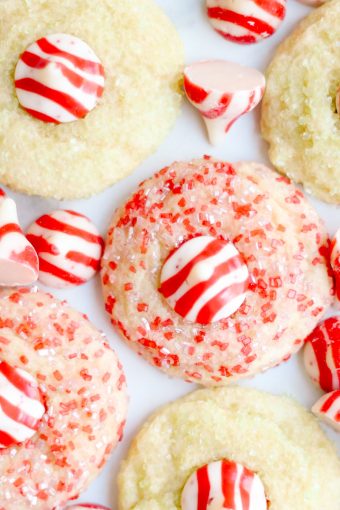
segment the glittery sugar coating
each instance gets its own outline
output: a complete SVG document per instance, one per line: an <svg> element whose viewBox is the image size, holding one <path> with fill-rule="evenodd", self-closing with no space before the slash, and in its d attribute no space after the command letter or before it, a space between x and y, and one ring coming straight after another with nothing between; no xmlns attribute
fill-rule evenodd
<svg viewBox="0 0 340 510"><path fill-rule="evenodd" d="M286 178L259 164L246 162L232 165L206 158L188 163L174 163L143 183L125 205L116 211L108 236L103 261L102 278L106 308L113 323L136 352L167 373L206 385L222 384L255 374L286 359L301 347L304 339L315 326L320 317L333 300L333 288L326 260L329 249L329 242L322 222L302 193ZM169 253L186 240L197 235L208 235L231 240L244 258L250 274L250 285L246 300L234 315L222 321L204 326L187 323L169 307L162 295L158 292L161 268Z"/></svg>
<svg viewBox="0 0 340 510"><path fill-rule="evenodd" d="M0 358L15 366L23 369L37 379L47 410L35 435L22 445L1 451L0 486L0 509L11 510L49 510L62 507L68 500L74 498L84 490L105 464L112 449L121 438L125 421L127 405L125 378L120 363L103 336L83 315L48 294L32 289L20 289L13 291L7 289L0 292L1 305L0 314Z"/></svg>
<svg viewBox="0 0 340 510"><path fill-rule="evenodd" d="M340 492L340 462L333 444L329 441L313 416L290 398L272 395L252 389L234 386L198 390L163 407L149 418L134 438L126 458L120 468L118 479L118 510L185 510L181 505L181 493L189 477L200 467L220 459L227 459L241 464L258 475L264 486L269 510L339 510ZM223 510L231 509L228 504ZM205 508L202 504L197 510ZM213 509L221 510L222 506Z"/></svg>

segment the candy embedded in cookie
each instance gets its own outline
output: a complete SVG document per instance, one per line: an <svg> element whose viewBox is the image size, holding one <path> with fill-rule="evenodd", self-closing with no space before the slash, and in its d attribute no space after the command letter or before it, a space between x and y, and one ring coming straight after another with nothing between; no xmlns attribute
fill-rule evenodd
<svg viewBox="0 0 340 510"><path fill-rule="evenodd" d="M184 486L181 499L181 506L182 510L252 510L267 510L268 507L264 487L258 475L240 464L229 460L221 460L203 466L191 475Z"/></svg>
<svg viewBox="0 0 340 510"><path fill-rule="evenodd" d="M85 215L69 210L58 210L39 217L29 228L27 232L27 238L35 248L38 254L40 263L39 280L47 286L58 288L65 288L80 285L92 278L99 269L104 242L96 227Z"/></svg>
<svg viewBox="0 0 340 510"><path fill-rule="evenodd" d="M13 199L9 198L0 188L0 286L6 286L29 285L35 282L38 278L39 263L37 254L32 246L25 236L19 224L16 205Z"/></svg>
<svg viewBox="0 0 340 510"><path fill-rule="evenodd" d="M249 281L249 273L245 262L233 243L209 236L199 236L185 242L170 255L164 264L161 273L161 284L159 290L174 310L186 320L196 323L207 324L227 318L240 308L246 297Z"/></svg>
<svg viewBox="0 0 340 510"><path fill-rule="evenodd" d="M321 420L340 433L340 390L336 390L321 397L312 408L312 412Z"/></svg>
<svg viewBox="0 0 340 510"><path fill-rule="evenodd" d="M256 43L274 34L285 17L286 11L286 0L207 0L207 13L213 28L227 40L242 44Z"/></svg>
<svg viewBox="0 0 340 510"><path fill-rule="evenodd" d="M127 412L127 399L125 379L120 362L108 344L103 334L90 323L86 316L50 295L34 289L22 288L13 290L7 289L0 290L1 312L1 326L0 344L1 348L0 381L0 442L1 448L0 483L0 507L9 510L41 510L63 508L68 501L73 501L101 471L117 443L121 440Z"/></svg>
<svg viewBox="0 0 340 510"><path fill-rule="evenodd" d="M183 44L177 31L156 0L139 0L130 5L124 0L94 2L90 0L1 0L0 49L1 104L0 113L0 182L15 190L26 194L70 200L95 195L128 175L159 147L174 124L179 113L183 95L181 91L184 56ZM14 71L20 58L17 73L17 95L15 90ZM94 66L82 71L84 60ZM59 48L50 53L50 44ZM38 39L43 49L37 43L30 47ZM59 31L62 42L57 41ZM64 58L66 52L71 58ZM31 110L32 116L24 108Z"/></svg>
<svg viewBox="0 0 340 510"><path fill-rule="evenodd" d="M323 224L300 190L288 180L260 164L245 162L232 164L207 158L199 160L173 163L142 183L136 191L114 214L102 260L102 279L106 309L113 323L133 350L169 375L205 385L227 384L241 378L252 376L281 362L301 348L305 339L333 301L333 281L329 274L328 249L328 237ZM238 269L234 272L227 264L219 263L219 257L201 260L188 275L175 269L183 267L177 257L195 257L202 242L207 242L234 254ZM242 277L236 294L230 294L230 283L235 274ZM209 302L210 295L219 297L209 310L205 305ZM187 247L194 247L193 252L186 253ZM249 272L249 285L245 284Z"/></svg>
<svg viewBox="0 0 340 510"><path fill-rule="evenodd" d="M45 413L45 409L42 395L39 389L37 380L26 371L9 365L4 361L0 361L0 448L7 448L22 443L31 438L35 435L38 429L40 421Z"/></svg>
<svg viewBox="0 0 340 510"><path fill-rule="evenodd" d="M304 362L307 373L316 384L322 389L327 392L340 389L340 317L331 317L319 324L307 338L304 350Z"/></svg>
<svg viewBox="0 0 340 510"><path fill-rule="evenodd" d="M272 395L249 388L232 386L228 388L215 388L199 390L164 406L148 418L132 442L126 458L121 464L118 479L118 506L121 510L268 510L337 510L335 503L340 501L340 461L333 445L323 432L316 420L305 408L290 398Z"/></svg>
<svg viewBox="0 0 340 510"><path fill-rule="evenodd" d="M78 38L67 34L53 34L40 39L28 47L20 57L15 70L15 84L17 96L22 107L33 116L45 122L62 123L71 122L85 117L96 105L104 90L104 69L100 61L91 48L84 42Z"/></svg>
<svg viewBox="0 0 340 510"><path fill-rule="evenodd" d="M226 134L237 119L255 108L261 100L265 89L265 76L255 69L242 66L238 64L222 60L200 61L185 68L184 73L184 87L188 99L194 107L198 109L206 125L210 141L214 146L224 142L226 138Z"/></svg>
<svg viewBox="0 0 340 510"><path fill-rule="evenodd" d="M335 282L335 292L337 303L340 304L340 227L334 237L331 244L331 252L330 261L334 276Z"/></svg>

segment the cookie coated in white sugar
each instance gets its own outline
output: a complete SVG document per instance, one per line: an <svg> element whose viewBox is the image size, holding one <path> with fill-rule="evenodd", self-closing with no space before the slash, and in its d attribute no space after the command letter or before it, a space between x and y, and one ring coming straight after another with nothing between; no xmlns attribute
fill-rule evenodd
<svg viewBox="0 0 340 510"><path fill-rule="evenodd" d="M0 94L0 182L20 192L63 200L79 199L97 194L128 175L161 144L179 115L182 96L180 88L184 58L183 44L176 29L155 0L139 0L135 2L120 0L94 2L90 0L37 0L26 2L19 0L1 0L0 45L2 49L0 60L1 89ZM96 64L95 75L83 77L79 60L68 56L67 66L56 50L49 54L50 44L79 56L83 55ZM76 50L70 47L70 36L77 39ZM37 52L44 60L48 56L48 65L36 57Z"/></svg>
<svg viewBox="0 0 340 510"><path fill-rule="evenodd" d="M261 129L263 138L269 143L269 158L276 169L298 183L302 183L306 191L329 203L340 204L340 143L339 114L337 110L337 97L340 81L340 62L338 42L340 38L340 2L336 0L329 0L300 21L291 33L279 46L266 72L267 84L262 103Z"/></svg>
<svg viewBox="0 0 340 510"><path fill-rule="evenodd" d="M252 389L234 386L229 388L219 388L198 390L159 409L145 422L133 440L128 453L121 466L118 481L119 510L194 510L221 510L225 508L236 510L257 510L265 508L275 510L338 510L336 502L340 501L340 462L334 447L320 427L316 419L299 404L287 397L272 395ZM189 501L189 506L181 507L181 499L187 483L199 473L200 482L210 480L210 488L207 500L207 485L201 483L200 506L189 507L198 495L195 491ZM242 506L238 497L243 486L241 474L258 478L256 485L256 505L250 507L244 498ZM229 501L225 507L219 505L220 500L222 486ZM209 506L209 496L216 498L215 505ZM264 507L263 488L268 504ZM216 468L225 472L223 478ZM237 500L230 501L234 494ZM232 473L237 474L236 481Z"/></svg>

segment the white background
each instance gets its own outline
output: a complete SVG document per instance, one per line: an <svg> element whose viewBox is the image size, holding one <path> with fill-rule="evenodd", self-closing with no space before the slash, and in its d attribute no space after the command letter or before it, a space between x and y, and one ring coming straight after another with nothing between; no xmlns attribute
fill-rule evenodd
<svg viewBox="0 0 340 510"><path fill-rule="evenodd" d="M24 228L39 215L60 208L71 208L88 215L96 224L104 236L114 209L122 203L142 180L174 160L189 159L207 154L233 161L248 159L268 163L265 144L261 139L259 131L259 108L241 119L233 126L223 147L216 149L209 145L200 119L192 107L186 103L175 127L158 151L136 170L133 175L99 195L87 200L61 203L53 200L47 200L10 193L17 201L21 220ZM98 277L82 287L54 293L68 300L70 304L87 314L95 325L106 333L111 344L117 352L124 366L127 377L130 400L129 414L124 439L112 456L101 475L81 498L83 502L101 503L117 510L117 500L116 477L120 462L126 452L132 438L148 415L158 407L192 390L196 386L177 380L170 379L132 353L112 328L103 308L99 278ZM242 46L227 42L212 29L205 16L205 2L201 0L157 0L173 21L181 35L185 46L187 64L200 59L224 58L264 70L271 59L275 48L310 9L294 0L288 0L288 10L286 18L276 34L262 43ZM304 372L300 356L295 356L292 360L243 384L276 393L290 395L309 408L321 394L311 383ZM312 200L325 222L331 235L340 224L340 212L338 208ZM325 427L329 436L336 440L340 451L340 437Z"/></svg>

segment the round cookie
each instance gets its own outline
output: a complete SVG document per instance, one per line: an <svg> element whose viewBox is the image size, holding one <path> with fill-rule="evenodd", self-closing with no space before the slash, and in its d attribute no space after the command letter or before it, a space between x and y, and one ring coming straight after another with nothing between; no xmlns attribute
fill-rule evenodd
<svg viewBox="0 0 340 510"><path fill-rule="evenodd" d="M281 45L267 71L267 86L262 105L262 132L265 139L269 144L269 157L276 168L298 182L303 183L307 191L328 202L340 203L340 118L336 110L336 95L340 82L340 56L337 42L340 37L340 1L333 0L311 13Z"/></svg>
<svg viewBox="0 0 340 510"><path fill-rule="evenodd" d="M178 116L180 102L179 82L183 58L182 45L174 27L153 0L103 0L97 1L93 10L93 0L37 0L27 3L20 0L2 0L1 8L0 43L1 47L0 64L1 87L0 92L0 181L18 191L61 199L81 198L97 193L127 175L158 147ZM98 106L83 119L66 124L49 124L35 119L20 107L15 91L14 70L21 53L31 44L41 37L59 32L74 35L89 45L103 64L105 73L105 89Z"/></svg>
<svg viewBox="0 0 340 510"><path fill-rule="evenodd" d="M334 510L334 503L340 499L340 464L334 449L319 427L316 420L298 404L289 398L274 396L251 389L236 387L233 388L206 389L195 392L166 406L148 420L133 441L127 459L123 462L119 477L119 510L179 510L182 490L187 480L197 468L211 462L226 459L239 463L258 474L264 484L266 496L270 503L270 510L320 510Z"/></svg>
<svg viewBox="0 0 340 510"><path fill-rule="evenodd" d="M125 378L116 355L110 348L102 334L90 323L86 317L50 295L36 290L21 289L14 291L7 289L0 291L1 308L0 319L0 358L13 367L24 370L38 381L46 410L35 434L31 439L19 445L1 451L0 486L0 507L9 510L45 510L49 508L60 508L69 500L78 496L98 474L107 461L112 449L121 438L126 416L127 404Z"/></svg>
<svg viewBox="0 0 340 510"><path fill-rule="evenodd" d="M225 384L240 378L248 377L277 364L297 351L333 299L332 280L329 276L325 258L328 239L321 220L299 190L285 178L260 164L247 162L232 164L204 159L186 163L174 163L141 184L136 192L114 215L102 261L102 278L106 309L111 316L112 323L119 329L131 348L151 363L169 374L206 385ZM164 263L176 247L194 236L211 236L231 241L244 259L248 267L250 282L245 300L236 313L226 319L204 325L187 321L177 314L159 291L162 268Z"/></svg>

